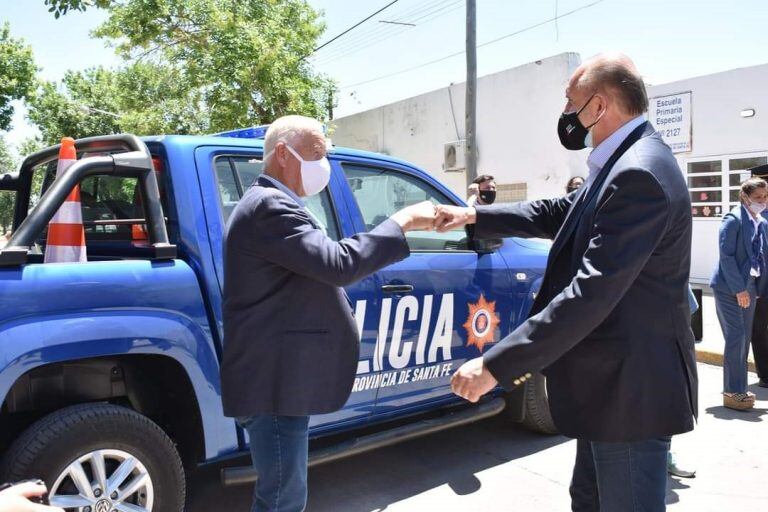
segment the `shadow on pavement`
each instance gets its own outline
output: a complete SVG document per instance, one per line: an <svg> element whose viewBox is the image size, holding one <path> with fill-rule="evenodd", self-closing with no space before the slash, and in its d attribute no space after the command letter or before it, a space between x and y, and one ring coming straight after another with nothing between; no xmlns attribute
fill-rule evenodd
<svg viewBox="0 0 768 512"><path fill-rule="evenodd" d="M675 491L680 490L690 489L691 486L685 481L691 479L682 479L678 477L673 477L668 477L667 491L665 501L667 505L678 503L680 500L679 494Z"/></svg>
<svg viewBox="0 0 768 512"><path fill-rule="evenodd" d="M714 406L706 409L706 413L711 415L718 419L731 420L739 420L751 422L759 422L763 421L762 416L768 412L768 409L762 408L755 408L744 411L739 411L727 408L723 406Z"/></svg>
<svg viewBox="0 0 768 512"><path fill-rule="evenodd" d="M307 510L311 512L357 512L386 509L389 505L442 485L448 485L458 495L472 494L481 488L481 483L475 474L492 467L541 451L570 440L561 436L545 436L532 433L498 416L490 419L310 469L309 474L309 501ZM203 468L190 477L187 512L222 510L234 512L247 512L250 504L251 486L225 488L220 484L218 468Z"/></svg>
<svg viewBox="0 0 768 512"><path fill-rule="evenodd" d="M757 400L764 401L768 401L768 388L760 387L756 383L748 386L748 390L755 394Z"/></svg>
<svg viewBox="0 0 768 512"><path fill-rule="evenodd" d="M458 495L468 495L481 489L481 481L474 475L487 469L549 448L569 440L561 436L545 436L534 434L506 421L503 417L496 417L472 425L451 430L329 465L315 468L310 474L310 498L308 510L314 512L348 511L357 512L386 509L389 505L446 484Z"/></svg>

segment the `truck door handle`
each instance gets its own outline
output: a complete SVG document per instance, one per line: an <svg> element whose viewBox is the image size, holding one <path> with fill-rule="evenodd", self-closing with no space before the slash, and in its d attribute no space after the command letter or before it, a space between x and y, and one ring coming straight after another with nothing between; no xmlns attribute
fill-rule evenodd
<svg viewBox="0 0 768 512"><path fill-rule="evenodd" d="M395 285L383 285L381 288L382 292L387 293L408 293L413 291L414 289L413 285L405 284L399 284Z"/></svg>

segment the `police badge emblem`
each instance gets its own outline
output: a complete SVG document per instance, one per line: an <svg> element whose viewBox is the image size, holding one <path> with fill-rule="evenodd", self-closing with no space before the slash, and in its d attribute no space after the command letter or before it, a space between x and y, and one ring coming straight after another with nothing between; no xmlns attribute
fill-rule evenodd
<svg viewBox="0 0 768 512"><path fill-rule="evenodd" d="M482 293L477 303L468 303L469 312L467 320L463 326L467 332L467 346L475 345L481 353L485 345L495 341L495 333L500 321L495 310L495 301L487 301Z"/></svg>

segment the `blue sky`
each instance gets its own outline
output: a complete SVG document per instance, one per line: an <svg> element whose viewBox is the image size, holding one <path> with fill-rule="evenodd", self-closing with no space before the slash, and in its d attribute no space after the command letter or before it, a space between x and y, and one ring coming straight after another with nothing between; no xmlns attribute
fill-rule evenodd
<svg viewBox="0 0 768 512"><path fill-rule="evenodd" d="M478 72L481 76L567 51L578 52L583 58L605 50L621 50L632 57L648 83L656 84L768 62L768 39L765 35L768 24L768 0L604 0L576 13L478 49ZM320 51L312 61L318 70L338 80L341 90L336 116L347 115L465 80L464 54L430 65L422 64L464 50L464 0L398 0L394 5ZM104 12L73 13L58 20L47 12L41 0L0 0L0 20L10 22L12 35L28 40L45 79L60 79L67 69L82 69L94 65L117 66L121 62L101 40L91 39L88 33L104 19ZM590 4L597 0L477 0L479 44L513 33ZM311 5L324 11L327 29L320 42L324 42L392 0L309 0ZM33 132L18 113L8 138L14 143ZM410 68L418 69L360 85L355 84ZM384 24L380 21L396 21L417 26Z"/></svg>

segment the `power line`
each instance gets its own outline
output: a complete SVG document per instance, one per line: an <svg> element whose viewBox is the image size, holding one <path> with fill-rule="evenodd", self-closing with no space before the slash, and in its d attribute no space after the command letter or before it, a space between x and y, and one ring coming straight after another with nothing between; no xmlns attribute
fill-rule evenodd
<svg viewBox="0 0 768 512"><path fill-rule="evenodd" d="M323 44L313 50L313 53L316 52L344 35L362 24L371 18L380 13L386 9L399 1L400 0L393 0L391 2L362 20L358 22Z"/></svg>
<svg viewBox="0 0 768 512"><path fill-rule="evenodd" d="M531 30L591 7L602 2L604 0L597 0L593 2L567 12L549 19L494 39L478 45L475 48L479 48L493 44L500 41ZM340 87L341 90L356 87L412 71L464 54L464 50L411 67L391 73L353 84Z"/></svg>
<svg viewBox="0 0 768 512"><path fill-rule="evenodd" d="M411 23L406 23L394 21L379 20L379 23L408 26L412 27L416 26L415 24Z"/></svg>
<svg viewBox="0 0 768 512"><path fill-rule="evenodd" d="M317 65L324 65L356 53L364 49L381 42L396 37L412 27L404 26L406 27L397 27L395 31L380 33L368 38L363 38L339 49L334 53L320 57L314 64ZM417 23L421 26L433 20L448 14L458 9L463 8L463 4L464 0L448 0L452 2L438 9L427 12L419 13L417 18L411 19L412 22Z"/></svg>
<svg viewBox="0 0 768 512"><path fill-rule="evenodd" d="M351 49L357 48L362 44L387 33L392 33L397 34L400 27L383 24L378 26L370 31L359 33L345 39L341 45L334 45L329 54L327 49L323 55L315 56L318 61L335 58ZM423 4L409 7L398 13L393 15L391 19L397 22L407 21L413 16L420 15L424 12L444 4L454 1L455 0L434 0Z"/></svg>

